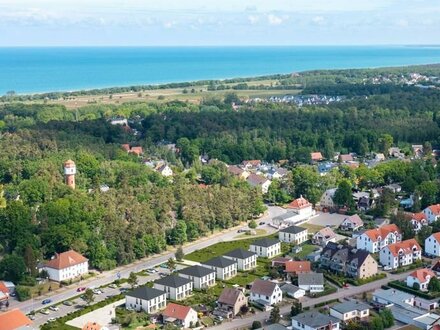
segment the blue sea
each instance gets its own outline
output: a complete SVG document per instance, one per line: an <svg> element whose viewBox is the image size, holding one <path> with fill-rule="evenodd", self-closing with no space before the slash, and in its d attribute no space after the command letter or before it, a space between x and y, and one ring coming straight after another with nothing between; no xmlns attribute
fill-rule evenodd
<svg viewBox="0 0 440 330"><path fill-rule="evenodd" d="M216 79L254 76L281 73L289 73L317 69L365 68L421 64L440 63L440 47L388 46L329 47L319 46L294 46L290 47L85 47L71 48L67 47L29 48L0 48L0 96L10 90L21 94L57 91L69 91L109 87L191 81L206 79Z"/></svg>

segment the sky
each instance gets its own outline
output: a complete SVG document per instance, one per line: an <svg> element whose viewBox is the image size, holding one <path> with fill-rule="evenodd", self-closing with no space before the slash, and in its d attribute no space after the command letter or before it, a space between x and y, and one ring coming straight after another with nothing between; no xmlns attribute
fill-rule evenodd
<svg viewBox="0 0 440 330"><path fill-rule="evenodd" d="M232 0L26 0L0 0L0 46L151 46L258 45L370 45L393 44L440 44L440 0Z"/></svg>

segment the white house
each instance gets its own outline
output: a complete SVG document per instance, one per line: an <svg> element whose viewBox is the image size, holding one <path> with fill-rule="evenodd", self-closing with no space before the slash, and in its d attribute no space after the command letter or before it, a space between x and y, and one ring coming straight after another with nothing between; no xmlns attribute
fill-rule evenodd
<svg viewBox="0 0 440 330"><path fill-rule="evenodd" d="M440 204L437 204L429 206L423 210L423 212L425 215L429 223L431 223L435 221L440 219Z"/></svg>
<svg viewBox="0 0 440 330"><path fill-rule="evenodd" d="M336 206L333 200L333 198L337 189L338 188L333 188L325 191L323 195L321 197L319 204L321 208L322 209L326 209L331 210L335 209Z"/></svg>
<svg viewBox="0 0 440 330"><path fill-rule="evenodd" d="M82 275L88 274L88 259L83 256L75 251L72 250L55 255L50 261L46 262L41 269L47 271L50 280L59 282L68 280L73 279Z"/></svg>
<svg viewBox="0 0 440 330"><path fill-rule="evenodd" d="M257 240L250 245L250 251L256 253L259 257L272 258L280 254L281 254L281 245L280 241L274 239L266 238L262 238L264 239Z"/></svg>
<svg viewBox="0 0 440 330"><path fill-rule="evenodd" d="M251 173L246 179L247 182L253 187L257 187L261 188L262 193L265 194L268 192L269 187L271 183L272 182L263 176L257 174Z"/></svg>
<svg viewBox="0 0 440 330"><path fill-rule="evenodd" d="M320 292L324 291L324 280L323 273L317 273L309 272L307 273L299 273L298 276L298 287L303 290L307 292Z"/></svg>
<svg viewBox="0 0 440 330"><path fill-rule="evenodd" d="M153 285L154 288L162 291L166 292L167 299L178 300L182 300L186 298L192 294L193 287L193 283L190 279L175 275L170 275L163 278L156 280Z"/></svg>
<svg viewBox="0 0 440 330"><path fill-rule="evenodd" d="M169 303L165 309L162 314L164 323L173 323L182 328L191 328L195 326L198 320L198 316L196 311L192 308L188 306L179 305L174 303Z"/></svg>
<svg viewBox="0 0 440 330"><path fill-rule="evenodd" d="M418 269L413 272L407 276L406 281L407 286L413 288L414 288L414 285L418 286L418 289L425 291L428 289L428 285L430 281L433 277L436 277L434 272L429 269L425 268L423 269Z"/></svg>
<svg viewBox="0 0 440 330"><path fill-rule="evenodd" d="M259 279L256 279L253 283L250 292L250 301L259 303L265 306L269 305L273 305L278 303L282 301L282 292L280 288L276 283Z"/></svg>
<svg viewBox="0 0 440 330"><path fill-rule="evenodd" d="M347 302L340 303L330 307L330 315L344 322L347 322L354 319L359 320L369 316L369 312L370 306L364 303L357 301L345 301Z"/></svg>
<svg viewBox="0 0 440 330"><path fill-rule="evenodd" d="M110 125L117 125L128 126L128 122L126 118L113 118L115 119L111 119L110 123L112 124Z"/></svg>
<svg viewBox="0 0 440 330"><path fill-rule="evenodd" d="M299 196L301 197L294 200L285 207L294 211L304 218L308 218L315 214L311 203L306 199L301 196Z"/></svg>
<svg viewBox="0 0 440 330"><path fill-rule="evenodd" d="M305 296L305 290L301 289L298 287L290 283L285 283L281 285L280 288L283 293L284 294L292 298L299 299Z"/></svg>
<svg viewBox="0 0 440 330"><path fill-rule="evenodd" d="M322 246L326 246L328 242L336 242L337 238L337 237L333 230L329 227L324 227L315 233L312 238L312 243L315 244Z"/></svg>
<svg viewBox="0 0 440 330"><path fill-rule="evenodd" d="M253 269L257 266L257 254L243 249L238 249L231 251L224 254L224 257L232 260L236 262L238 270L243 271L245 271Z"/></svg>
<svg viewBox="0 0 440 330"><path fill-rule="evenodd" d="M357 249L361 249L366 250L371 253L375 253L382 249L386 246L393 243L400 242L402 236L399 228L394 224L388 224L390 225L385 225L379 228L373 229L368 230L363 233L357 237Z"/></svg>
<svg viewBox="0 0 440 330"><path fill-rule="evenodd" d="M348 217L347 217L344 219L340 226L341 229L344 230L356 231L360 229L364 224L361 218L356 214L353 215Z"/></svg>
<svg viewBox="0 0 440 330"><path fill-rule="evenodd" d="M417 213L413 213L411 217L411 223L415 233L418 233L422 228L424 226L428 225L428 221L426 216L425 213L421 212Z"/></svg>
<svg viewBox="0 0 440 330"><path fill-rule="evenodd" d="M237 272L237 263L233 260L226 258L222 256L219 256L202 263L202 265L207 267L215 271L216 273L216 278L220 280L226 280L236 276Z"/></svg>
<svg viewBox="0 0 440 330"><path fill-rule="evenodd" d="M198 265L187 267L179 271L179 274L183 277L190 279L193 283L193 288L200 289L208 288L215 285L216 271L212 269Z"/></svg>
<svg viewBox="0 0 440 330"><path fill-rule="evenodd" d="M340 330L340 323L338 319L332 316L320 313L317 311L311 311L302 313L292 317L292 329L297 330Z"/></svg>
<svg viewBox="0 0 440 330"><path fill-rule="evenodd" d="M278 234L279 240L283 242L290 243L301 244L308 240L308 229L306 228L301 227L297 226L290 226L280 230Z"/></svg>
<svg viewBox="0 0 440 330"><path fill-rule="evenodd" d="M379 254L380 256L380 263L384 266L392 268L390 269L395 269L402 266L410 265L415 261L421 259L421 248L415 239L411 239L389 245L381 249Z"/></svg>
<svg viewBox="0 0 440 330"><path fill-rule="evenodd" d="M425 252L427 255L440 257L440 232L437 233L432 234L427 238L425 240Z"/></svg>
<svg viewBox="0 0 440 330"><path fill-rule="evenodd" d="M166 164L162 164L156 168L157 172L159 172L162 176L167 177L169 177L173 175L173 172L171 168Z"/></svg>
<svg viewBox="0 0 440 330"><path fill-rule="evenodd" d="M143 286L137 288L133 291L127 293L125 298L126 298L125 304L126 308L138 311L143 311L149 314L153 314L166 307L166 293L163 291Z"/></svg>

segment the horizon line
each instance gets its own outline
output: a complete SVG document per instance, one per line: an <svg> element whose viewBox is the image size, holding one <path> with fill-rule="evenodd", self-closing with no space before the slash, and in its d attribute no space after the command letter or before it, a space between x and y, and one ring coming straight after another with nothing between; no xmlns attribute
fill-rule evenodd
<svg viewBox="0 0 440 330"><path fill-rule="evenodd" d="M93 48L159 48L157 47L170 48L176 47L183 48L199 48L234 47L380 47L388 47L392 46L397 47L440 47L440 43L436 44L432 43L423 44L419 43L410 44L412 43L397 44L387 43L382 44L378 43L379 44L292 44L288 45L284 44L254 44L236 45L232 44L216 45L178 45L180 44L172 45L143 45L139 44L129 45L86 45L88 44L82 45L0 45L0 48L86 48L84 47Z"/></svg>

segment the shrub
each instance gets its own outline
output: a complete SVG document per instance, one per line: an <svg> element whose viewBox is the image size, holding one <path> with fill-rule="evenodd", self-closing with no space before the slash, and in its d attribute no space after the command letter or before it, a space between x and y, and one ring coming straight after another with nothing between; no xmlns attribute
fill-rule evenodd
<svg viewBox="0 0 440 330"><path fill-rule="evenodd" d="M16 288L17 297L19 301L24 301L30 299L31 297L30 289L27 287L23 287L25 286L18 285Z"/></svg>
<svg viewBox="0 0 440 330"><path fill-rule="evenodd" d="M253 321L252 326L251 328L255 330L255 329L259 329L262 328L262 325L260 321Z"/></svg>

